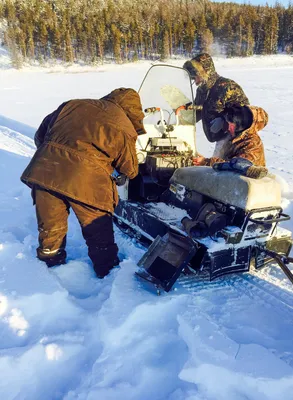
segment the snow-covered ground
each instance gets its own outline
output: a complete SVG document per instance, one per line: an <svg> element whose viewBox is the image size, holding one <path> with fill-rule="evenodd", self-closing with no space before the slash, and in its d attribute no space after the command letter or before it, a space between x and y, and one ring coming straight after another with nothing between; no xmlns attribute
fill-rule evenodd
<svg viewBox="0 0 293 400"><path fill-rule="evenodd" d="M291 400L293 396L293 294L291 285L274 264L258 273L227 277L211 282L182 278L176 285L176 290L158 297L134 277L136 265L144 250L117 230L116 235L122 261L119 267L103 280L96 279L87 256L87 250L75 218L70 216L67 264L50 270L34 257L37 243L37 227L29 189L20 182L19 177L34 152L33 135L42 118L65 100L72 98L98 98L120 86L138 88L150 64L146 62L122 66L108 65L97 67L32 67L17 71L9 68L9 61L4 53L0 59L0 331L0 399L7 400L98 400L114 400L118 398L132 400ZM292 138L293 58L289 56L275 56L244 59L216 59L216 67L222 75L233 78L242 85L252 104L261 106L269 112L270 122L261 134L265 146L268 168L278 176L282 184L285 210L293 217L293 142ZM213 151L198 128L198 146L201 153L208 155ZM292 229L293 225L290 220L285 227ZM171 61L177 65L182 65L182 61Z"/></svg>

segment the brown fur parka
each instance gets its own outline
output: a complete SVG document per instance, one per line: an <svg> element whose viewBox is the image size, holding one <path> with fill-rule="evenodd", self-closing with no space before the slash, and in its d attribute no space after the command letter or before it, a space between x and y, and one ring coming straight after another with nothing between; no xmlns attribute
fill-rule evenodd
<svg viewBox="0 0 293 400"><path fill-rule="evenodd" d="M141 106L139 95L135 90L122 88L115 90L100 100L85 99L79 100L71 100L63 104L56 110L45 118L36 133L35 138L37 150L30 163L21 176L21 180L29 186L35 184L91 206L113 213L118 200L117 189L111 175L114 169L132 179L138 174L138 164L135 145L138 134L145 133L142 122L144 116Z"/></svg>

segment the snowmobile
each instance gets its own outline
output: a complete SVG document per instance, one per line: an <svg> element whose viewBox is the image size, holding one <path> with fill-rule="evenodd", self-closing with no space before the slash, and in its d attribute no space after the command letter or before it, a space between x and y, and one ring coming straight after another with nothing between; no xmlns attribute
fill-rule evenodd
<svg viewBox="0 0 293 400"><path fill-rule="evenodd" d="M279 226L280 222L290 219L281 209L281 187L273 175L258 179L252 179L231 171L215 171L212 167L192 166L192 159L196 154L196 115L197 107L192 105L194 99L191 80L187 71L178 67L157 64L151 67L143 81L139 91L145 114L144 125L147 134L139 136L137 143L137 153L139 164L139 174L135 179L127 181L123 186L119 187L119 203L115 210L114 221L122 231L144 244L148 248L138 264L139 269L136 273L140 278L167 292L171 289L181 273L197 273L204 270L208 272L210 280L226 274L248 272L252 263L257 270L275 259L293 284L293 276L287 264L293 261L289 256L292 245L291 232Z"/></svg>

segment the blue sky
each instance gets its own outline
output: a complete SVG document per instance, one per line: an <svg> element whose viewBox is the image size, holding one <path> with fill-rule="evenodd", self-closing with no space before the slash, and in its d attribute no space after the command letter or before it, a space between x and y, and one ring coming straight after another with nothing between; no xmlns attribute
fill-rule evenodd
<svg viewBox="0 0 293 400"><path fill-rule="evenodd" d="M229 2L229 1L237 3L242 4L246 3L247 5L249 3L253 5L265 5L266 3L269 5L275 5L276 1L277 0L249 0L251 1L245 0L211 0L217 2L222 2L224 1ZM288 6L289 2L289 0L279 0L278 2L286 7ZM292 1L291 2L292 4Z"/></svg>

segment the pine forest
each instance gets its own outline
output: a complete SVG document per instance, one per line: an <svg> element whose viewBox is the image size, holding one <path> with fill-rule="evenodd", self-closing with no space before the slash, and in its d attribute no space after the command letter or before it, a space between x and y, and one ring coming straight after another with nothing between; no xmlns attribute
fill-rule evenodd
<svg viewBox="0 0 293 400"><path fill-rule="evenodd" d="M9 51L15 66L21 67L23 62L58 60L70 63L79 62L102 64L109 61L120 63L144 59L163 60L172 57L188 57L200 52L208 52L213 55L223 54L228 57L240 56L244 57L256 54L266 55L281 52L293 53L293 5L285 7L277 3L273 6L254 6L249 4L223 3L216 3L205 0L158 0L154 1L144 0L0 0L0 41Z"/></svg>

